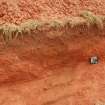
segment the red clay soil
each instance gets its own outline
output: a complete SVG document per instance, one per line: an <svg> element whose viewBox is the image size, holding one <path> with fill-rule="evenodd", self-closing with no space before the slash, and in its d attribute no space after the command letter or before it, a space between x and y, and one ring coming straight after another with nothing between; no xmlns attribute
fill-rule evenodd
<svg viewBox="0 0 105 105"><path fill-rule="evenodd" d="M67 31L65 36L52 39L50 39L45 35L48 33L44 33L44 37L41 33L36 36L32 36L28 35L22 39L14 40L7 45L1 43L0 48L0 105L104 105L105 103L105 64L104 59L105 61L105 51L104 47L105 43L105 32L100 32L95 29L96 28L85 31L78 28L74 33L73 29ZM89 57L96 55L99 57L99 63L95 65L91 65L89 62Z"/></svg>
<svg viewBox="0 0 105 105"><path fill-rule="evenodd" d="M104 47L105 43L105 30L97 30L96 27L87 28L80 26L71 29L66 27L61 29L51 29L48 31L41 31L37 32L37 36L33 31L32 35L24 35L23 39L19 38L15 40L15 39L10 42L6 44L0 40L0 105L104 105L105 103L105 51ZM3 0L5 1L0 0L0 19L2 24L4 22L19 23L22 21L30 18L35 19L41 19L41 20L45 19L60 18L68 16L77 16L81 10L89 9L90 10L97 14L104 15L105 7L105 0L73 0L72 1L68 0L54 0L56 1L50 0L51 1L45 0L20 0L22 1L16 0ZM89 58L95 55L99 57L99 63L95 65L91 65L89 62ZM64 36L53 38L48 38L54 34L61 34Z"/></svg>

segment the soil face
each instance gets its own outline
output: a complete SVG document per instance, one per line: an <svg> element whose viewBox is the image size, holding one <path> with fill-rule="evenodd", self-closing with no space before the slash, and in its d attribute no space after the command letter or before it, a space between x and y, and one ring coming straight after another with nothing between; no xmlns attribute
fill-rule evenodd
<svg viewBox="0 0 105 105"><path fill-rule="evenodd" d="M32 33L32 35L24 35L23 40L20 36L16 41L15 39L5 45L0 38L0 105L104 105L105 103L105 61L105 54L104 50L105 40L105 32L102 32L102 30L98 30L95 28L90 27L90 29L83 27L79 26L70 30L70 28L66 27L67 29L61 28L63 29L53 29L37 30L40 31L36 33ZM50 0L0 0L0 24L4 24L6 22L12 23L19 24L23 21L29 19L47 20L54 19L59 19L61 18L78 16L82 10L88 10L93 12L98 15L105 15L105 0L71 0L54 0L56 1ZM99 59L99 63L94 65L90 64L89 59L94 56L97 56Z"/></svg>
<svg viewBox="0 0 105 105"><path fill-rule="evenodd" d="M89 31L90 35L87 36L87 33L81 33L77 31L74 36L74 32L67 32L72 34L68 36L68 35L51 39L45 36L40 35L40 34L36 36L33 38L32 36L28 35L22 39L21 38L16 40L11 41L8 45L5 45L1 42L0 59L0 105L56 105L92 105L101 105L98 103L103 103L104 105L105 99L105 63L104 64L105 56L104 47L105 43L105 39L101 32L98 33L96 30L93 35L92 31ZM95 65L91 65L88 59L92 56L98 56L99 58L99 63Z"/></svg>

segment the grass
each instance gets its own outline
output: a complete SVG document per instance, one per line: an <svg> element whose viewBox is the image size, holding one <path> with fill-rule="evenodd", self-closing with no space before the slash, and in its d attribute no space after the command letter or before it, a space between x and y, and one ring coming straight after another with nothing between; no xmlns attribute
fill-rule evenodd
<svg viewBox="0 0 105 105"><path fill-rule="evenodd" d="M87 20L87 24L89 27L92 23L92 25L96 25L98 29L103 29L104 25L103 27L103 21L102 17L97 16L93 13L89 11L84 11L79 15L81 16Z"/></svg>
<svg viewBox="0 0 105 105"><path fill-rule="evenodd" d="M13 38L17 38L18 36L23 34L25 32L30 34L31 32L31 30L37 29L40 25L41 27L41 23L37 22L39 21L32 20L28 20L24 22L19 25L11 24L7 23L3 25L0 26L0 30L2 33L4 40L7 42L13 39Z"/></svg>
<svg viewBox="0 0 105 105"><path fill-rule="evenodd" d="M83 19L79 17L72 17L74 18L70 18L66 20L66 23L72 28L76 26L83 25L86 21Z"/></svg>
<svg viewBox="0 0 105 105"><path fill-rule="evenodd" d="M105 17L103 16L97 16L93 13L89 11L83 11L80 15L80 17L72 17L74 18L69 17L64 19L65 20L54 19L50 21L44 22L39 22L38 20L34 20L30 19L25 21L18 25L13 24L11 23L7 23L0 26L0 32L3 32L0 34L2 34L5 41L7 42L13 39L18 37L20 34L22 37L23 33L26 33L31 34L32 29L33 30L37 30L39 27L44 26L44 24L48 23L49 27L54 28L58 28L66 26L64 25L69 25L70 27L71 28L76 26L79 25L86 23L88 26L92 25L96 25L98 29L103 29L104 25L103 27L103 22L105 19Z"/></svg>
<svg viewBox="0 0 105 105"><path fill-rule="evenodd" d="M13 39L13 33L17 31L18 30L18 26L17 26L13 24L5 24L1 26L0 27L0 31L2 32L4 40L7 42L8 42L8 41Z"/></svg>
<svg viewBox="0 0 105 105"><path fill-rule="evenodd" d="M65 23L64 22L57 19L53 19L55 20L52 20L49 22L49 26L53 28L58 28L66 26L65 25Z"/></svg>
<svg viewBox="0 0 105 105"><path fill-rule="evenodd" d="M20 28L25 32L31 33L30 32L30 31L36 29L40 26L41 26L41 23L38 21L29 19L29 20L26 21L20 24Z"/></svg>

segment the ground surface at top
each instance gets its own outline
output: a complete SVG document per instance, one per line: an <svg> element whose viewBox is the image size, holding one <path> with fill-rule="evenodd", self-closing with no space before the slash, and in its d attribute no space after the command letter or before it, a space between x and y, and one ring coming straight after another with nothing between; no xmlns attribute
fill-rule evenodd
<svg viewBox="0 0 105 105"><path fill-rule="evenodd" d="M94 12L95 14L104 15L105 13L105 1L103 0L0 0L0 23L6 22L19 23L24 20L30 19L37 19L41 20L46 19L59 18L63 18L69 16L78 16L79 13L84 10L88 10Z"/></svg>

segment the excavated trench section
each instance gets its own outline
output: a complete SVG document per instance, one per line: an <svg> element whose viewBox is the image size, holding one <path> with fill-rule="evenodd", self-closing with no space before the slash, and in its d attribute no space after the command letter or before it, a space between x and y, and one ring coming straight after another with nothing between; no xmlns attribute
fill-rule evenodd
<svg viewBox="0 0 105 105"><path fill-rule="evenodd" d="M105 52L104 48L105 42L105 37L104 30L99 30L95 27L87 28L83 26L78 26L80 27L75 27L71 29L67 27L58 29L51 29L47 31L43 31L33 32L32 35L27 35L22 38L21 37L6 44L1 41L0 50L0 86L1 84L0 93L1 91L0 101L4 105L8 104L6 103L17 105L24 105L28 104L33 105L62 105L66 104L71 105L76 105L77 103L81 105L92 105L100 103L104 103L105 91L104 85L105 79L105 68L104 64L105 58ZM95 65L90 65L89 58L93 56L98 56L99 60L99 63ZM58 37L48 37L56 34L58 34Z"/></svg>
<svg viewBox="0 0 105 105"><path fill-rule="evenodd" d="M88 27L80 24L72 28L67 26L63 27L55 28L47 28L36 30L29 34L25 33L22 38L20 35L17 39L12 40L6 44L2 39L2 34L0 37L0 105L104 105L105 103L105 33L104 29L102 30L96 28L98 27L92 26ZM33 19L41 21L49 21L53 19L60 19L72 17L77 16L77 18L82 10L88 10L98 15L105 15L105 1L103 0L53 0L0 0L0 25L7 23L13 23L17 25L24 21L29 19ZM94 57L92 56L97 56L99 61L98 64L92 65L89 61L90 57Z"/></svg>

